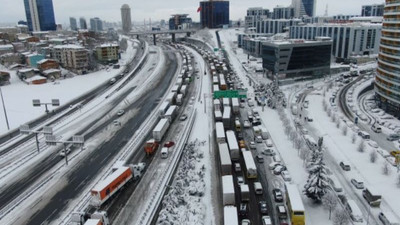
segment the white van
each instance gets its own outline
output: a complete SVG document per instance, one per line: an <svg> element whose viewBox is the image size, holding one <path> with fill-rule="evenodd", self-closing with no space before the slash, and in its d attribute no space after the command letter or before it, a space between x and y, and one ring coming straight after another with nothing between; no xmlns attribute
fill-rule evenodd
<svg viewBox="0 0 400 225"><path fill-rule="evenodd" d="M168 157L168 148L167 147L163 147L161 150L161 158L165 159L166 158Z"/></svg>
<svg viewBox="0 0 400 225"><path fill-rule="evenodd" d="M382 131L381 127L376 124L375 124L371 127L371 131L372 130L376 133L381 133Z"/></svg>
<svg viewBox="0 0 400 225"><path fill-rule="evenodd" d="M260 195L264 194L263 193L263 189L262 186L260 182L254 182L254 184L255 194Z"/></svg>
<svg viewBox="0 0 400 225"><path fill-rule="evenodd" d="M265 141L267 147L273 147L273 144L271 140L269 139Z"/></svg>
<svg viewBox="0 0 400 225"><path fill-rule="evenodd" d="M354 200L348 199L346 205L346 209L349 213L351 218L354 222L363 222L363 219L361 211L357 205Z"/></svg>
<svg viewBox="0 0 400 225"><path fill-rule="evenodd" d="M248 105L249 107L253 107L254 105L254 104L253 100L248 100Z"/></svg>
<svg viewBox="0 0 400 225"><path fill-rule="evenodd" d="M370 139L370 135L366 132L365 131L361 131L357 134L360 136L364 139Z"/></svg>

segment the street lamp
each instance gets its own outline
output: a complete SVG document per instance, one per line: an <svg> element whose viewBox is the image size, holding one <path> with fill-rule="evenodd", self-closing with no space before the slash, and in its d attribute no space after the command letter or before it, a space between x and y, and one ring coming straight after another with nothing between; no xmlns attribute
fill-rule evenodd
<svg viewBox="0 0 400 225"><path fill-rule="evenodd" d="M1 89L0 87L0 94L3 107L5 117L8 130L10 130L8 119L6 110L4 101Z"/></svg>
<svg viewBox="0 0 400 225"><path fill-rule="evenodd" d="M61 141L57 140L56 136L52 135L46 135L45 138L46 144L52 146L56 146L58 142L64 145L64 151L65 155L66 165L68 165L68 157L67 146L68 144L72 144L76 146L81 147L84 145L84 136L82 135L77 135L72 137L72 141Z"/></svg>
<svg viewBox="0 0 400 225"><path fill-rule="evenodd" d="M42 131L36 130L37 131L29 129L29 125L25 124L27 125L21 125L19 129L21 134L24 134L29 135L30 133L34 133L36 138L36 142L38 153L40 153L39 142L38 138L38 134L43 133L45 135L51 135L53 134L53 130L52 127L48 127L48 126L43 127Z"/></svg>
<svg viewBox="0 0 400 225"><path fill-rule="evenodd" d="M59 99L52 99L52 102L50 103L41 103L39 99L33 99L32 102L34 107L40 107L41 105L45 105L46 110L45 111L46 113L50 113L49 112L47 105L58 106L60 105L60 103Z"/></svg>

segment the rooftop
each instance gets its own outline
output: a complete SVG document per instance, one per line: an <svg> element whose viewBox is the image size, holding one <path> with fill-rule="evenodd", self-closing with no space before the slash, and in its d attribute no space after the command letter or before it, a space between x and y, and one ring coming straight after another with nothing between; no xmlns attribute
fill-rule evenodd
<svg viewBox="0 0 400 225"><path fill-rule="evenodd" d="M53 47L56 49L84 49L82 46L70 44L68 45L60 45Z"/></svg>

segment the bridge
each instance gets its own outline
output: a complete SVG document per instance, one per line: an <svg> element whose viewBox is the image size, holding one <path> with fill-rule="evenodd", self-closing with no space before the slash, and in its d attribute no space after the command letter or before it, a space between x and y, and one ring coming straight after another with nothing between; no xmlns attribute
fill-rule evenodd
<svg viewBox="0 0 400 225"><path fill-rule="evenodd" d="M156 36L162 34L171 34L172 38L172 41L175 42L175 35L178 34L186 33L186 34L189 38L191 34L196 32L198 30L192 29L186 29L184 30L161 30L163 31L158 30L150 31L146 31L130 32L129 35L134 36L135 36L138 38L140 37L138 36L149 35L153 35L154 46L155 44L156 46Z"/></svg>

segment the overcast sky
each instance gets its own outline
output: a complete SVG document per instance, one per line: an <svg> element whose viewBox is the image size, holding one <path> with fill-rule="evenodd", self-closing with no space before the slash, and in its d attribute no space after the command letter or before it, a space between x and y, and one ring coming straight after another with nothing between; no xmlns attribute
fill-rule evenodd
<svg viewBox="0 0 400 225"><path fill-rule="evenodd" d="M53 0L56 20L57 23L69 23L69 17L79 17L83 16L87 18L98 17L107 21L121 21L120 11L120 7L126 3L130 5L132 13L132 20L139 21L147 20L150 18L153 20L168 19L171 14L182 13L186 13L190 15L194 21L199 21L199 15L196 11L199 5L199 0L133 0L129 1L125 0ZM366 4L383 3L383 0L317 0L317 4L316 15L323 15L327 4L328 4L328 15L347 14L361 14L361 6ZM271 9L277 5L281 5L288 6L292 0L230 0L230 20L236 20L240 18L244 18L247 8L252 7L262 7ZM24 8L23 0L0 0L0 23L13 23L19 20L26 20Z"/></svg>

